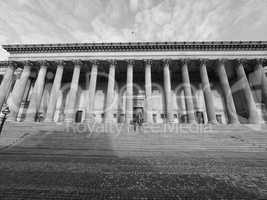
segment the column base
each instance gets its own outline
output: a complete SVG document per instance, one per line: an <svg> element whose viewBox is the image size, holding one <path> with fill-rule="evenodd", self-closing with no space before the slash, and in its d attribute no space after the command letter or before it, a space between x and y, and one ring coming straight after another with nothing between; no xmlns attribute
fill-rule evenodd
<svg viewBox="0 0 267 200"><path fill-rule="evenodd" d="M196 120L191 120L186 123L188 124L198 124Z"/></svg>
<svg viewBox="0 0 267 200"><path fill-rule="evenodd" d="M144 122L144 123L151 124L155 123L152 121L154 120L148 121L149 120L145 121Z"/></svg>
<svg viewBox="0 0 267 200"><path fill-rule="evenodd" d="M239 120L233 120L228 124L239 125L240 124Z"/></svg>
<svg viewBox="0 0 267 200"><path fill-rule="evenodd" d="M215 120L211 120L213 121L208 121L208 124L214 125L218 125L219 123Z"/></svg>
<svg viewBox="0 0 267 200"><path fill-rule="evenodd" d="M16 122L17 121L17 117L12 116L8 116L6 120L8 122Z"/></svg>
<svg viewBox="0 0 267 200"><path fill-rule="evenodd" d="M44 122L54 122L54 120L49 118L45 118Z"/></svg>
<svg viewBox="0 0 267 200"><path fill-rule="evenodd" d="M260 119L256 120L258 119L250 119L248 120L250 124L261 124L261 120Z"/></svg>
<svg viewBox="0 0 267 200"><path fill-rule="evenodd" d="M171 124L173 124L178 123L173 120L168 120L164 123Z"/></svg>
<svg viewBox="0 0 267 200"><path fill-rule="evenodd" d="M74 120L72 119L65 119L64 122L67 123L74 123Z"/></svg>
<svg viewBox="0 0 267 200"><path fill-rule="evenodd" d="M29 114L27 114L25 119L23 120L26 122L35 122L35 115Z"/></svg>

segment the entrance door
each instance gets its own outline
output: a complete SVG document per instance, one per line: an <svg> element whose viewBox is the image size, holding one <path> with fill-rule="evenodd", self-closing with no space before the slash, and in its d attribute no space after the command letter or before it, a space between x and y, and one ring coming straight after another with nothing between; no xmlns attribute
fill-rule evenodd
<svg viewBox="0 0 267 200"><path fill-rule="evenodd" d="M202 124L204 124L204 119L203 112L199 111L198 111L194 114L196 115L197 123Z"/></svg>
<svg viewBox="0 0 267 200"><path fill-rule="evenodd" d="M78 123L82 121L82 111L77 111L76 114L75 118L75 122L77 122Z"/></svg>
<svg viewBox="0 0 267 200"><path fill-rule="evenodd" d="M141 120L144 121L144 111L143 107L134 107L133 114L133 122L137 122L138 116L138 115L141 116Z"/></svg>

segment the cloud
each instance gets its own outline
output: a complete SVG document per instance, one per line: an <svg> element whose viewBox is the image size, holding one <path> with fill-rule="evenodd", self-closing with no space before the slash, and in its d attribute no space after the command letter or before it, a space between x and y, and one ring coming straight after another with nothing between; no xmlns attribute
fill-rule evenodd
<svg viewBox="0 0 267 200"><path fill-rule="evenodd" d="M263 0L201 0L201 1L189 0L93 0L88 1L84 0L10 0L1 2L0 13L0 44L15 43L53 43L76 42L116 42L139 41L176 41L209 40L267 40L267 1Z"/></svg>
<svg viewBox="0 0 267 200"><path fill-rule="evenodd" d="M138 8L138 0L130 0L130 9L132 12L136 12Z"/></svg>

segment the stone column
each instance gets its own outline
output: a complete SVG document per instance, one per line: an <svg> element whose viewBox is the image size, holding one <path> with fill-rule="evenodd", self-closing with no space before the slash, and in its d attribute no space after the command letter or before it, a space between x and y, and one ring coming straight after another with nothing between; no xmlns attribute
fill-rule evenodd
<svg viewBox="0 0 267 200"><path fill-rule="evenodd" d="M217 123L216 118L215 110L214 106L214 102L210 86L208 75L207 71L206 66L207 61L202 59L200 69L200 73L202 84L203 91L204 93L205 103L207 111L208 119L209 123L215 124Z"/></svg>
<svg viewBox="0 0 267 200"><path fill-rule="evenodd" d="M11 93L9 105L10 111L8 118L9 121L16 121L17 117L24 94L31 72L31 63L27 61L27 62L24 63L24 68L21 75L20 74L20 78L16 80L12 93Z"/></svg>
<svg viewBox="0 0 267 200"><path fill-rule="evenodd" d="M113 116L113 107L112 109L114 99L114 95L115 79L115 69L116 61L112 60L110 64L109 70L108 83L106 102L105 111L105 123L107 123L112 122Z"/></svg>
<svg viewBox="0 0 267 200"><path fill-rule="evenodd" d="M65 122L73 122L74 120L75 115L75 111L76 99L79 85L79 81L80 73L82 62L78 60L74 61L74 67L71 84L70 89L68 96L68 100L67 102L66 109Z"/></svg>
<svg viewBox="0 0 267 200"><path fill-rule="evenodd" d="M128 61L127 70L127 77L126 94L126 123L130 123L132 121L133 117L133 64L134 64L132 60L130 60Z"/></svg>
<svg viewBox="0 0 267 200"><path fill-rule="evenodd" d="M163 74L164 78L164 88L165 92L166 106L167 122L173 122L173 110L172 97L171 86L171 82L169 66L169 60L164 60Z"/></svg>
<svg viewBox="0 0 267 200"><path fill-rule="evenodd" d="M183 60L182 69L182 77L184 86L185 100L186 106L188 117L189 123L191 123L195 122L195 118L194 107L193 98L192 94L190 81L189 76L187 60Z"/></svg>
<svg viewBox="0 0 267 200"><path fill-rule="evenodd" d="M261 88L263 101L265 104L266 109L267 107L267 77L265 75L263 67L263 60L258 58L257 63L255 67L255 72L257 76L257 79L261 85Z"/></svg>
<svg viewBox="0 0 267 200"><path fill-rule="evenodd" d="M228 79L225 69L225 62L224 60L220 60L217 69L218 75L221 85L224 95L226 104L227 112L228 112L229 122L233 124L238 123L240 123L239 122L235 106L231 90Z"/></svg>
<svg viewBox="0 0 267 200"><path fill-rule="evenodd" d="M237 76L241 84L240 84L243 88L246 100L248 106L249 116L249 122L252 123L257 124L255 123L260 123L260 117L257 111L257 108L251 91L250 86L245 73L243 65L241 60L239 60L239 62L236 68Z"/></svg>
<svg viewBox="0 0 267 200"><path fill-rule="evenodd" d="M30 99L29 107L28 107L26 116L25 121L35 121L36 113L38 113L42 97L44 87L47 68L48 63L46 61L42 61L40 64L40 69L36 80L35 83Z"/></svg>
<svg viewBox="0 0 267 200"><path fill-rule="evenodd" d="M89 83L88 94L88 104L87 111L85 117L85 121L88 122L92 121L93 119L93 115L95 99L95 94L97 81L98 65L97 61L93 61L91 70Z"/></svg>
<svg viewBox="0 0 267 200"><path fill-rule="evenodd" d="M54 121L54 115L56 107L56 105L58 97L60 91L62 78L63 74L63 66L64 62L62 61L57 61L57 68L52 87L48 105L46 117L45 121L50 122Z"/></svg>
<svg viewBox="0 0 267 200"><path fill-rule="evenodd" d="M7 97L9 92L10 92L10 88L12 83L13 76L15 68L12 62L8 62L8 66L6 70L5 74L0 86L0 111L2 107L5 102L6 98Z"/></svg>
<svg viewBox="0 0 267 200"><path fill-rule="evenodd" d="M151 123L153 122L152 113L152 101L151 103L152 92L151 81L152 83L151 76L151 67L152 63L151 60L146 60L145 72L145 84L146 100L146 121L147 123Z"/></svg>

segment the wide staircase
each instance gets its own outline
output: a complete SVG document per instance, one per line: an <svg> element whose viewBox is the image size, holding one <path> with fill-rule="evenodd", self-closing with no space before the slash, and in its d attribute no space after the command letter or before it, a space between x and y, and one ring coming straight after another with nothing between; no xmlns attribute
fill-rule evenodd
<svg viewBox="0 0 267 200"><path fill-rule="evenodd" d="M239 125L239 126L222 125L198 127L192 127L188 125L179 126L153 125L148 125L134 131L134 127L125 127L105 126L101 124L96 124L89 127L84 124L27 123L14 123L8 122L4 128L0 140L0 169L1 173L0 186L0 199L115 199L266 199L267 195L266 158L267 141L266 132L266 126Z"/></svg>
<svg viewBox="0 0 267 200"><path fill-rule="evenodd" d="M16 153L34 153L50 155L101 155L114 155L118 156L122 155L137 156L166 155L172 155L177 152L186 151L222 151L245 152L263 152L267 151L267 125L208 125L204 126L179 125L168 125L164 124L150 125L145 125L142 127L122 126L98 124L67 124L45 123L21 123L7 122L0 138L0 149Z"/></svg>

